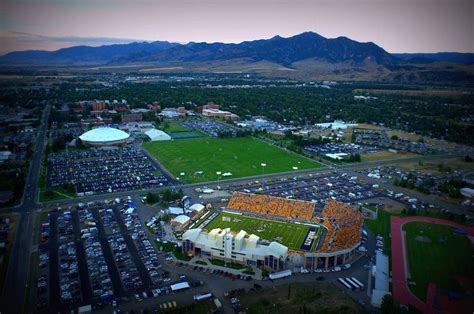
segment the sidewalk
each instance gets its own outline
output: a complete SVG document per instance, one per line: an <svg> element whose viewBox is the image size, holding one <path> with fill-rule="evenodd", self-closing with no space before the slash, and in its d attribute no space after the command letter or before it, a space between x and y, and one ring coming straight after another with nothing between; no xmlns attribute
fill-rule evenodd
<svg viewBox="0 0 474 314"><path fill-rule="evenodd" d="M212 271L213 270L217 270L229 273L235 275L250 276L256 280L261 280L262 278L261 270L257 268L250 266L255 273L255 275L247 274L243 272L247 269L245 268L241 269L241 270L228 267L220 266L212 264L209 260L199 257L194 257L189 261L184 261L175 259L175 262L180 262L191 267L197 266ZM208 265L204 265L196 262L204 262Z"/></svg>

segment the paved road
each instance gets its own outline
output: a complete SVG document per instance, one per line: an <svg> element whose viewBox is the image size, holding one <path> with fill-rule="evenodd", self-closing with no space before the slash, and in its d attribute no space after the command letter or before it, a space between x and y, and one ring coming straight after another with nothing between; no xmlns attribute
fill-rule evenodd
<svg viewBox="0 0 474 314"><path fill-rule="evenodd" d="M37 201L38 181L40 174L42 160L44 153L50 107L47 105L42 118L42 123L39 129L35 151L30 167L23 197L21 204L6 211L7 212L17 212L21 214L16 237L11 256L1 301L1 307L4 312L18 313L19 304L23 304L25 300L25 288L28 276L34 218L34 211L39 208ZM222 187L237 183L243 183L258 180L273 178L293 177L297 175L318 174L329 172L343 171L356 168L372 167L424 160L444 159L458 156L444 154L394 160L366 162L355 164L336 165L324 168L301 170L258 176L225 180L220 181ZM157 191L161 189L131 191L89 196L88 197L55 201L41 204L42 207L49 207L60 206L65 207L76 204L78 202L97 201L130 195L136 197L149 191ZM217 182L209 182L181 185L182 189L191 189L204 186L213 186Z"/></svg>
<svg viewBox="0 0 474 314"><path fill-rule="evenodd" d="M18 313L23 311L23 307L21 306L24 302L27 282L34 224L34 212L36 209L37 184L40 172L45 143L45 138L48 126L50 108L48 105L44 111L41 125L39 129L35 150L30 167L22 200L20 205L14 209L21 214L20 220L17 229L16 236L11 255L1 300L1 306L2 312L13 313Z"/></svg>
<svg viewBox="0 0 474 314"><path fill-rule="evenodd" d="M330 167L292 171L279 173L260 175L242 178L238 178L223 180L220 181L220 186L223 188L231 184L251 182L256 180L293 177L297 175L319 174L333 171L340 171L344 172L349 169L374 167L386 165L398 164L408 162L412 162L434 160L458 157L454 155L441 154L439 155L433 155L410 158L390 160L363 162L355 164L347 164ZM116 198L116 197L133 196L137 197L148 192L155 192L170 187L165 187L158 189L153 189L129 191L120 192L87 196L80 198L60 200L42 203L44 207L51 207L60 206L65 207L76 204L80 202L98 201ZM192 189L197 187L217 185L217 181L207 181L209 182L204 182L189 184L184 184L177 186L182 189Z"/></svg>

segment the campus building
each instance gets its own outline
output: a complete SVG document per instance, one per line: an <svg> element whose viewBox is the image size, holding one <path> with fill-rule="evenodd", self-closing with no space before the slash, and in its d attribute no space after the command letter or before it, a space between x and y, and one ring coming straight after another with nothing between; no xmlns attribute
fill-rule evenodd
<svg viewBox="0 0 474 314"><path fill-rule="evenodd" d="M228 262L239 263L245 265L261 267L262 266L273 271L277 271L285 268L285 263L288 256L288 248L276 242L272 242L266 244L257 236L253 234L249 235L246 231L242 230L236 234L231 232L230 228L223 229L217 228L207 232L199 228L187 230L183 235L182 248L183 253L189 256L198 256L223 260Z"/></svg>
<svg viewBox="0 0 474 314"><path fill-rule="evenodd" d="M123 131L114 128L106 127L99 127L86 132L79 136L83 144L93 146L116 146L125 145L131 141L131 138L129 134Z"/></svg>

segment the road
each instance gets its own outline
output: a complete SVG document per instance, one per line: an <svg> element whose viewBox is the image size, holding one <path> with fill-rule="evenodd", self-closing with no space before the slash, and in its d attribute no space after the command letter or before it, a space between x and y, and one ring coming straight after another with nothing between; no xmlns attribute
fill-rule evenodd
<svg viewBox="0 0 474 314"><path fill-rule="evenodd" d="M27 284L29 265L32 243L32 238L34 226L34 212L37 208L36 200L38 188L37 185L40 173L46 138L50 110L50 106L47 106L44 111L36 142L35 151L31 163L22 200L19 206L15 207L15 211L20 213L21 217L18 225L14 244L13 246L1 300L1 306L2 312L11 313L16 313L23 312L23 306L25 299L25 295Z"/></svg>
<svg viewBox="0 0 474 314"><path fill-rule="evenodd" d="M12 313L22 312L19 305L30 300L32 293L26 299L25 294L27 286L29 265L32 243L32 235L34 228L34 220L35 212L38 208L53 207L59 206L64 207L70 206L80 202L97 201L130 195L136 197L151 191L155 192L160 189L121 192L108 194L94 195L81 198L61 200L41 204L37 204L38 184L45 147L49 116L50 106L47 106L44 111L36 142L35 151L31 163L22 200L18 206L9 209L4 212L17 212L21 215L6 277L4 288L0 302L3 312ZM422 161L441 159L458 156L444 154L392 160L365 162L354 164L334 165L324 168L290 171L290 172L261 175L243 178L230 179L221 181L221 186L225 187L231 184L248 182L265 179L291 177L298 175L317 174L332 172L344 172L356 168L364 168L424 160ZM177 186L183 189L191 189L204 186L214 186L216 181L191 184L184 184ZM434 203L430 197L429 203Z"/></svg>

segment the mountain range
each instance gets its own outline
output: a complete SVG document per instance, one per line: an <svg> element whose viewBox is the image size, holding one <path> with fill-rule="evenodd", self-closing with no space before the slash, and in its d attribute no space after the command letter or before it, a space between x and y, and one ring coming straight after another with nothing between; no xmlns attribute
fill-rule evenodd
<svg viewBox="0 0 474 314"><path fill-rule="evenodd" d="M12 52L0 57L0 67L65 67L69 66L80 67L118 67L126 65L132 69L147 72L173 70L171 71L212 72L256 72L271 76L284 76L296 78L312 78L316 77L350 79L376 79L382 77L390 79L417 79L413 74L421 79L428 77L437 80L438 73L448 71L449 76L457 80L464 80L472 77L472 66L474 62L474 54L450 53L391 54L372 42L364 43L355 41L345 37L327 38L312 32L306 32L287 38L276 36L270 39L247 41L238 44L195 42L181 44L162 41L107 45L98 47L78 46L51 51L26 51ZM446 63L455 65L442 65Z"/></svg>

